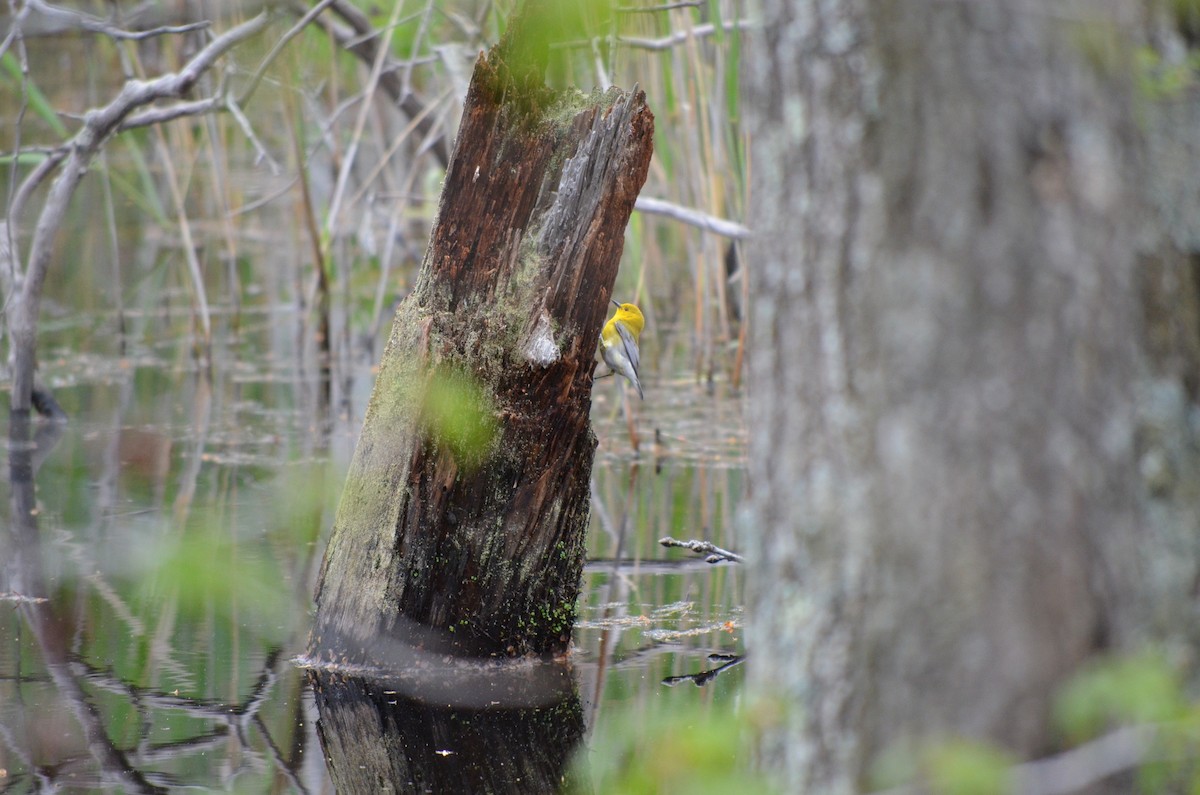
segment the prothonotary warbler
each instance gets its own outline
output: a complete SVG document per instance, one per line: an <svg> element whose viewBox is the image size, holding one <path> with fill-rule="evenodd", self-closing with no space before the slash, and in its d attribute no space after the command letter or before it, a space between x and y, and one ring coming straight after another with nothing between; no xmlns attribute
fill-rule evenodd
<svg viewBox="0 0 1200 795"><path fill-rule="evenodd" d="M600 337L602 358L612 372L622 375L636 388L640 397L644 397L638 374L640 358L638 343L639 336L644 326L644 317L639 308L631 303L619 303L614 300L617 309L613 317L606 322L602 329Z"/></svg>

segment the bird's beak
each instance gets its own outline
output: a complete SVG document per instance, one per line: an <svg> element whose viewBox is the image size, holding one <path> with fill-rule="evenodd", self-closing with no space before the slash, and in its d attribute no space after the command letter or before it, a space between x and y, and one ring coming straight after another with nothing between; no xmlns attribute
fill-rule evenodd
<svg viewBox="0 0 1200 795"><path fill-rule="evenodd" d="M614 299L614 300L611 301L613 304L619 308L622 305Z"/></svg>

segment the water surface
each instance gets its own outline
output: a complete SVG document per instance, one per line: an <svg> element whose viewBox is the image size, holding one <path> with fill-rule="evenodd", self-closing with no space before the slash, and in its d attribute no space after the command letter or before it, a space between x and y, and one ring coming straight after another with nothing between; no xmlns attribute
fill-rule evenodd
<svg viewBox="0 0 1200 795"><path fill-rule="evenodd" d="M372 381L370 345L348 342L327 386L319 378L304 312L281 301L217 311L211 357L196 353L187 303L167 298L148 308L66 314L49 324L41 374L72 418L64 427L38 422L7 435L5 485L10 514L0 595L0 784L4 791L159 791L187 787L253 792L332 792L309 673L295 662L305 643L315 576ZM687 381L654 378L632 421L624 414L621 387L612 380L598 382L594 414L599 447L594 476L589 554L572 655L563 667L572 688L570 709L541 706L533 725L500 702L456 713L452 725L467 728L436 741L405 729L431 725L384 684L365 697L400 742L429 744L427 759L445 759L465 776L494 775L497 741L517 744L499 757L520 760L523 748L546 754L545 731L593 733L630 714L737 699L741 683L741 570L657 545L662 536L706 539L737 549L734 513L743 488L739 401ZM400 791L428 791L438 779L413 758ZM326 706L341 697L333 684L322 691Z"/></svg>

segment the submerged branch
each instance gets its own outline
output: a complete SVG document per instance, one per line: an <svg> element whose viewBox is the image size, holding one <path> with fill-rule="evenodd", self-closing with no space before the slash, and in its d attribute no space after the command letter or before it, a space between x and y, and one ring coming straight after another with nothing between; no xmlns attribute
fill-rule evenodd
<svg viewBox="0 0 1200 795"><path fill-rule="evenodd" d="M721 663L713 668L689 674L670 676L663 679L661 684L671 687L684 682L690 682L699 687L706 685L722 673L743 662L745 655L714 653L707 656L710 663Z"/></svg>

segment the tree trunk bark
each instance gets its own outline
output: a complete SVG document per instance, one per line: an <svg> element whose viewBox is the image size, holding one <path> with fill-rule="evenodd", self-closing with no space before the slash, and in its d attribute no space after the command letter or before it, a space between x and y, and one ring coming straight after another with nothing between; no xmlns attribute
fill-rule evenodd
<svg viewBox="0 0 1200 795"><path fill-rule="evenodd" d="M1134 383L1141 367L1134 225L1140 204L1133 172L1134 137L1127 87L1119 84L1136 40L1136 7L1121 0L1089 2L1083 23L1050 13L1039 1L904 4L861 0L798 4L765 0L763 42L750 56L748 95L754 142L753 338L750 377L752 506L751 681L799 709L786 713L787 728L765 739L767 763L811 793L862 791L885 754L915 750L937 737L957 736L995 743L1026 759L1053 749L1051 710L1056 690L1090 657L1127 639L1135 604Z"/></svg>
<svg viewBox="0 0 1200 795"><path fill-rule="evenodd" d="M624 229L649 167L654 122L641 91L588 96L543 87L544 40L522 31L534 10L513 24L505 39L477 62L445 184L440 211L415 289L396 314L322 567L310 653L394 667L404 647L477 656L561 653L568 646L584 556L590 471L595 445L589 419L594 354L622 250Z"/></svg>

